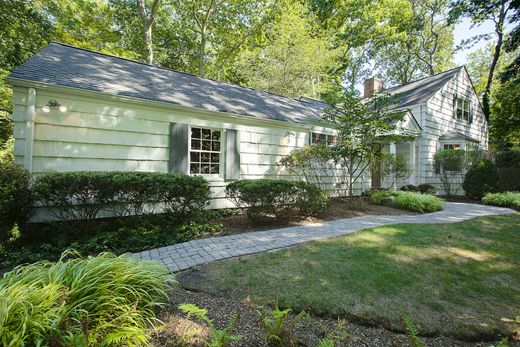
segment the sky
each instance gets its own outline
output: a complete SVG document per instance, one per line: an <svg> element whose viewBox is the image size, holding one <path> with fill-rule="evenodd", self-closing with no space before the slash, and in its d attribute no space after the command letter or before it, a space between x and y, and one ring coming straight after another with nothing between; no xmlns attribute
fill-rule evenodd
<svg viewBox="0 0 520 347"><path fill-rule="evenodd" d="M494 32L494 23L490 20L487 21L476 27L471 28L471 24L470 19L466 18L459 23L455 26L454 34L454 38L455 46L459 45L464 39L468 39L476 35L490 33ZM467 64L467 55L471 52L480 48L484 48L489 41L481 40L474 46L470 49L461 50L456 53L454 57L454 63L458 66ZM492 38L494 40L497 38L493 35Z"/></svg>

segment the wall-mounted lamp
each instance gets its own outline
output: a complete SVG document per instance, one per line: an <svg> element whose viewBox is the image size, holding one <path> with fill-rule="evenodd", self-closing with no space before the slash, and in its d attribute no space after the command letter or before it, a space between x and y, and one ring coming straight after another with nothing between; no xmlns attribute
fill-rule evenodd
<svg viewBox="0 0 520 347"><path fill-rule="evenodd" d="M48 100L50 101L46 105L42 107L42 111L46 113L50 112L51 109L57 109L61 112L63 112L67 111L67 110L66 106L60 104L55 100Z"/></svg>
<svg viewBox="0 0 520 347"><path fill-rule="evenodd" d="M291 137L295 137L296 135L295 133L288 131L287 130L285 137L289 138Z"/></svg>

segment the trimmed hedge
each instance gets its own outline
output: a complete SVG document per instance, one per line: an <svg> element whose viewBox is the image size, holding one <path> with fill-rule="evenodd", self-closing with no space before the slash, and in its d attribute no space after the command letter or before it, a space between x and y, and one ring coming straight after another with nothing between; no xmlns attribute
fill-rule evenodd
<svg viewBox="0 0 520 347"><path fill-rule="evenodd" d="M27 223L31 215L33 202L32 193L30 187L30 175L28 171L20 165L12 163L5 163L0 166L0 243L3 243L9 239L11 235L11 231L15 225L22 227Z"/></svg>
<svg viewBox="0 0 520 347"><path fill-rule="evenodd" d="M53 214L60 220L82 220L91 221L99 217L102 211L109 211L116 216L140 215L155 212L158 206L164 208L166 212L171 213L176 217L183 218L206 207L211 197L210 185L205 179L199 176L189 176L185 174L154 173L148 172L67 172L65 173L50 173L41 175L36 179L33 188L36 201L44 206L50 207Z"/></svg>
<svg viewBox="0 0 520 347"><path fill-rule="evenodd" d="M467 197L474 199L481 199L484 194L498 192L502 190L501 177L495 165L490 160L484 159L474 164L467 172L462 186Z"/></svg>
<svg viewBox="0 0 520 347"><path fill-rule="evenodd" d="M502 168L497 168L500 175L502 184L505 190L510 191L520 191L520 167L506 167Z"/></svg>
<svg viewBox="0 0 520 347"><path fill-rule="evenodd" d="M511 207L516 209L520 209L520 192L504 192L502 193L488 193L483 196L482 202L489 205L501 206L506 207Z"/></svg>
<svg viewBox="0 0 520 347"><path fill-rule="evenodd" d="M421 213L426 213L439 211L443 209L443 200L433 195L402 191L394 192L389 192L379 191L372 194L370 198L371 202L375 204L382 204L383 200L391 196L395 198L394 202L395 206L399 208Z"/></svg>
<svg viewBox="0 0 520 347"><path fill-rule="evenodd" d="M287 218L290 211L296 209L301 213L305 215L315 215L321 212L327 208L329 201L327 196L321 189L314 185L303 181L293 181L270 179L260 179L256 180L240 180L230 183L226 188L226 195L236 206L244 210L251 219L256 219L273 215L279 218Z"/></svg>
<svg viewBox="0 0 520 347"><path fill-rule="evenodd" d="M401 191L410 192L418 192L424 194L436 195L437 191L436 187L430 184L421 184L417 186L410 184L402 186L399 190Z"/></svg>

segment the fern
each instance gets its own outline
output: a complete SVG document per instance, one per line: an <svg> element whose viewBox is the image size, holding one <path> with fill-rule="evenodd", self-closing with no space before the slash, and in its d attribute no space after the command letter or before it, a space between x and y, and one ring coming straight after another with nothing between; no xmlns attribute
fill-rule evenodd
<svg viewBox="0 0 520 347"><path fill-rule="evenodd" d="M419 337L419 332L412 320L411 317L407 316L402 316L401 318L403 326L406 332L408 339L412 346L417 347L425 347L424 343L422 341Z"/></svg>
<svg viewBox="0 0 520 347"><path fill-rule="evenodd" d="M232 334L235 329L238 322L238 316L234 315L228 325L223 329L216 328L213 320L208 317L207 310L199 307L193 304L179 304L179 309L186 314L189 319L194 318L207 324L210 332L210 340L205 342L206 346L211 347L223 347L230 346L231 342L240 340L242 336Z"/></svg>
<svg viewBox="0 0 520 347"><path fill-rule="evenodd" d="M263 336L266 341L277 346L292 346L296 344L293 335L293 331L296 325L306 316L305 312L300 313L290 320L288 320L291 311L290 309L280 310L277 306L275 309L263 312L261 311L257 311L260 316L264 330Z"/></svg>

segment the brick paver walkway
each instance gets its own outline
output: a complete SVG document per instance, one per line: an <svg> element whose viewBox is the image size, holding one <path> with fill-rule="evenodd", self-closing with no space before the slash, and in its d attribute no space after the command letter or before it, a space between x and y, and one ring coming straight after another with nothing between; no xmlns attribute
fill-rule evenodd
<svg viewBox="0 0 520 347"><path fill-rule="evenodd" d="M335 220L316 224L289 227L271 230L245 233L219 237L210 237L145 251L131 255L143 259L160 261L172 272L177 272L195 266L222 259L268 251L295 245L316 240L340 236L371 227L393 224L410 223L425 223L432 224L453 223L481 216L515 213L511 209L464 203L445 203L444 211L419 215L366 216Z"/></svg>

